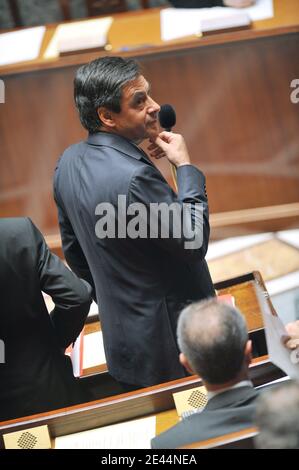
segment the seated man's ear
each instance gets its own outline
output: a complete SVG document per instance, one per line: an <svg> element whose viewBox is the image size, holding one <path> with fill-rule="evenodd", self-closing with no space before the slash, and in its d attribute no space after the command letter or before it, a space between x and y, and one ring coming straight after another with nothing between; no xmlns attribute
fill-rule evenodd
<svg viewBox="0 0 299 470"><path fill-rule="evenodd" d="M244 353L245 358L248 365L251 363L252 357L252 341L250 340L249 339L246 343Z"/></svg>
<svg viewBox="0 0 299 470"><path fill-rule="evenodd" d="M104 107L100 107L97 109L97 113L100 120L105 127L107 127L111 128L115 127L115 123L113 118L113 114L111 111Z"/></svg>
<svg viewBox="0 0 299 470"><path fill-rule="evenodd" d="M191 375L195 374L195 373L189 363L186 357L183 353L180 353L179 358L180 362Z"/></svg>

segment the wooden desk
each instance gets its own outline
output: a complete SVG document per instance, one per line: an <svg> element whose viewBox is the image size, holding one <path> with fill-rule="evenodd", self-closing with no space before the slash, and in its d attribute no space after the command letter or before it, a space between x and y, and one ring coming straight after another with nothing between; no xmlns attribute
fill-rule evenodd
<svg viewBox="0 0 299 470"><path fill-rule="evenodd" d="M104 393L104 389L110 389L110 393L114 395L87 403L29 417L21 418L0 423L0 448L2 444L2 434L44 424L48 424L51 436L55 437L142 417L156 414L156 433L159 434L175 424L179 420L174 408L173 393L201 386L203 381L197 376L180 379L151 387L124 394L115 395L107 373L84 377L80 380L89 382L90 388L94 387ZM263 293L267 294L261 275L257 271L242 276L224 281L215 285L219 294L231 293L235 296L236 304L241 305L249 327L254 335L258 333L261 326L261 313L259 304L257 303L255 290L252 286L259 286ZM260 386L284 376L285 374L270 362L266 355L253 359L249 371L249 375L255 386ZM95 330L98 326L94 324L86 324L86 335ZM266 295L267 302L274 315L276 314L271 303L270 298Z"/></svg>
<svg viewBox="0 0 299 470"><path fill-rule="evenodd" d="M196 376L191 377L174 381L128 393L83 404L26 417L3 422L0 423L0 448L3 448L3 434L41 425L48 425L51 437L56 437L121 422L152 415L157 415L157 433L165 430L176 423L172 393L182 391L203 385L201 379ZM275 380L285 375L269 361L266 356L254 361L250 368L250 378L256 386Z"/></svg>
<svg viewBox="0 0 299 470"><path fill-rule="evenodd" d="M212 220L212 238L264 230L275 230L299 225L299 132L299 119L298 106L290 102L290 82L299 76L298 48L299 44L299 0L274 0L275 18L253 23L252 29L211 35L200 39L190 38L167 44L160 42L159 9L120 14L116 15L109 38L112 48L110 54L137 57L143 65L145 74L152 84L153 95L159 103L170 102L176 107L178 119L176 130L184 134L194 161L206 174ZM30 216L44 233L58 233L56 210L52 196L52 178L57 158L67 146L85 137L73 104L73 79L77 66L101 55L97 53L84 53L45 62L41 57L36 61L0 68L0 75L6 86L6 103L0 106L0 133L1 149L0 172L0 216ZM163 161L157 164L170 182L171 178L168 163ZM118 49L125 44L129 46L149 45L138 49L125 52ZM43 46L43 51L55 30L49 25ZM225 212L225 217L216 218L213 223L213 215Z"/></svg>
<svg viewBox="0 0 299 470"><path fill-rule="evenodd" d="M257 293L257 287L265 297L269 307L273 314L276 315L275 311L264 283L261 274L257 271L254 272L249 273L217 283L214 286L218 295L224 295L231 294L234 298L236 307L242 312L246 320L247 326L253 345L256 356L260 356L267 353L263 329L264 328L261 307L258 300ZM108 371L106 364L99 364L87 369L84 369L82 375L83 377ZM95 321L89 321L84 328L84 335L95 333L101 329L100 323L97 318Z"/></svg>
<svg viewBox="0 0 299 470"><path fill-rule="evenodd" d="M180 447L183 449L247 449L254 449L254 444L253 439L258 433L258 429L255 427L251 427L239 431L217 437L205 440L206 441L195 442L191 444Z"/></svg>

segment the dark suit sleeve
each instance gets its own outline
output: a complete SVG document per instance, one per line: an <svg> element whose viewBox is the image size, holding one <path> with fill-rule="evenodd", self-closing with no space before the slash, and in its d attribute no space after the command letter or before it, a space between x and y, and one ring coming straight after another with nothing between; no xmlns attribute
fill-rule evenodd
<svg viewBox="0 0 299 470"><path fill-rule="evenodd" d="M76 339L82 329L90 307L91 299L91 288L88 283L80 279L66 267L60 259L55 255L51 253L42 235L32 222L28 218L28 221L36 249L35 258L35 262L38 273L40 284L40 289L52 297L55 307L50 315L57 334L59 343L64 349Z"/></svg>
<svg viewBox="0 0 299 470"><path fill-rule="evenodd" d="M157 216L157 222L159 229L159 234L156 238L151 236L152 241L168 252L185 260L196 260L204 258L208 247L209 237L210 232L208 203L205 186L205 178L202 172L192 165L185 165L177 168L178 195L174 192L155 167L148 165L142 165L135 173L131 181L129 192L129 204L136 203L140 203L147 208L147 215L148 231L152 230L152 220L155 220L155 208L153 212L151 204L161 204L170 208L171 223L168 223L168 219L160 211ZM192 238L186 226L191 227L196 236ZM169 236L161 236L163 228L165 230L169 229ZM179 213L183 215L183 206L188 207L184 212L184 217L179 217ZM173 216L171 207L176 208L173 212Z"/></svg>
<svg viewBox="0 0 299 470"><path fill-rule="evenodd" d="M62 242L62 246L65 258L68 264L72 270L76 273L78 277L82 278L90 284L92 288L92 297L96 302L95 288L93 279L87 262L84 254L74 232L70 222L66 215L64 210L57 197L54 184L54 198L57 206L58 212L58 217L59 223Z"/></svg>

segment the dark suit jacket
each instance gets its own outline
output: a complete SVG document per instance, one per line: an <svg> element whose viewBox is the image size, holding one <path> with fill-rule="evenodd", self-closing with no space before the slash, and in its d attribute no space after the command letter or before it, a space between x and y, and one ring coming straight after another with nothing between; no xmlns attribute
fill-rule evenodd
<svg viewBox="0 0 299 470"><path fill-rule="evenodd" d="M80 280L54 255L49 250L41 234L29 219L25 218L0 219L0 280L1 292L0 339L4 342L5 357L0 357L0 420L23 416L69 405L84 399L73 376L70 361L63 353L63 349L76 339L83 326L90 304L90 286ZM49 316L41 290L50 295L56 306Z"/></svg>
<svg viewBox="0 0 299 470"><path fill-rule="evenodd" d="M178 424L151 440L152 448L177 448L190 443L208 439L241 430L241 429L253 426L253 422L255 409L255 403L258 393L254 388L247 386L229 390L217 395L209 400L204 410L200 413L196 413L184 419Z"/></svg>
<svg viewBox="0 0 299 470"><path fill-rule="evenodd" d="M60 228L65 256L70 266L81 277L93 283L100 312L105 350L109 371L116 380L139 386L147 386L185 376L185 372L178 360L178 350L175 333L178 314L183 305L190 301L215 295L205 258L209 236L208 210L204 175L192 165L180 167L178 171L179 196L177 197L158 170L138 147L120 136L101 132L90 136L87 141L72 146L65 151L57 167L54 185L55 199L58 207ZM96 205L107 201L117 208L119 194L127 197L127 205L136 202L142 203L148 208L150 202L202 202L204 207L203 246L197 250L185 249L185 237L165 239L119 237L100 239L96 236L95 227L99 217L95 213Z"/></svg>

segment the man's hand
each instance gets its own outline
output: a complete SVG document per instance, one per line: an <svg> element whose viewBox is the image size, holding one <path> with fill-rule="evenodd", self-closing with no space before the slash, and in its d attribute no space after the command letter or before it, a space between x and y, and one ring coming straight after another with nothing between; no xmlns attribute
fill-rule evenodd
<svg viewBox="0 0 299 470"><path fill-rule="evenodd" d="M299 347L299 320L295 321L287 324L285 327L289 336L288 335L285 339L284 337L284 343L287 348L293 350Z"/></svg>
<svg viewBox="0 0 299 470"><path fill-rule="evenodd" d="M176 134L171 132L163 131L154 139L148 148L150 152L151 157L158 159L165 156L169 161L171 163L177 167L188 164L191 164L189 155L184 139L180 134Z"/></svg>
<svg viewBox="0 0 299 470"><path fill-rule="evenodd" d="M237 8L241 8L248 7L254 4L255 4L255 0L223 0L223 3L225 6Z"/></svg>

